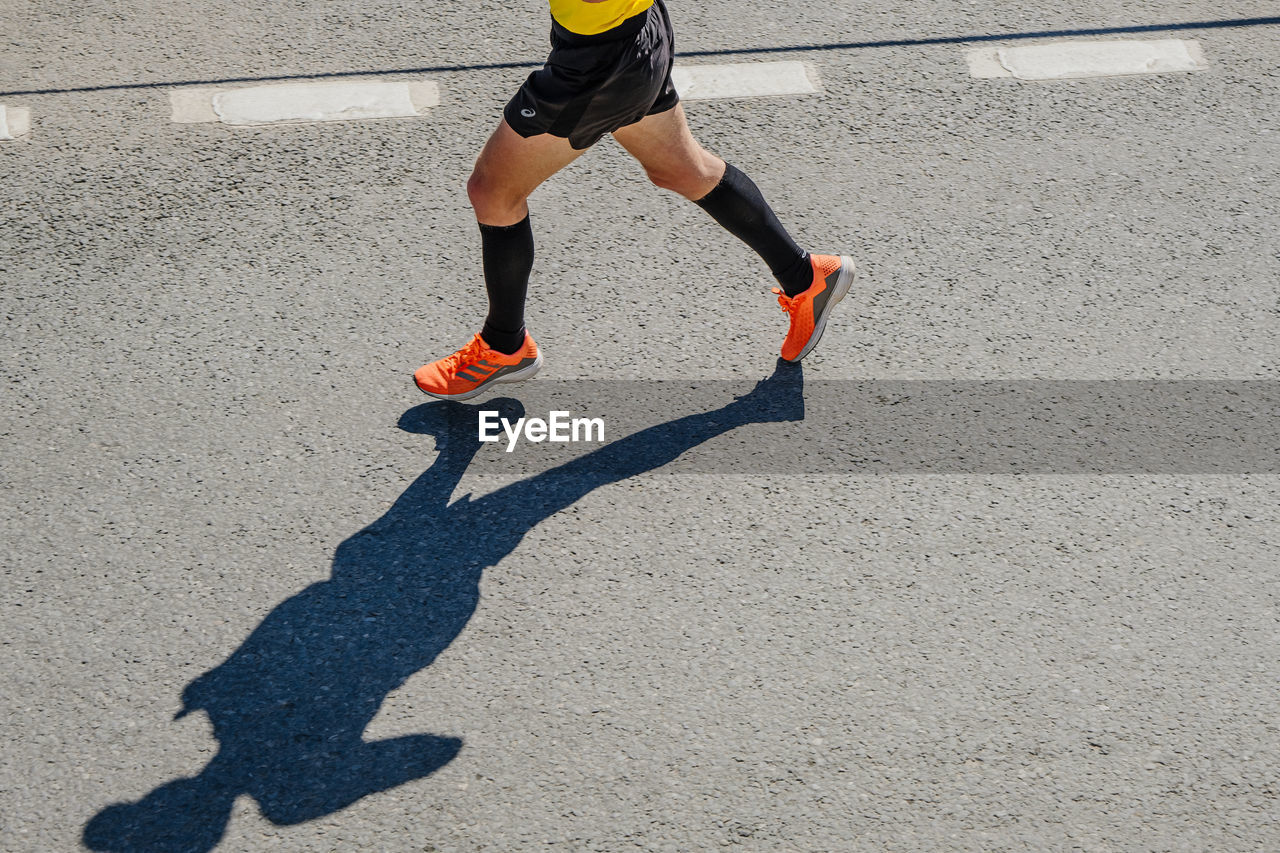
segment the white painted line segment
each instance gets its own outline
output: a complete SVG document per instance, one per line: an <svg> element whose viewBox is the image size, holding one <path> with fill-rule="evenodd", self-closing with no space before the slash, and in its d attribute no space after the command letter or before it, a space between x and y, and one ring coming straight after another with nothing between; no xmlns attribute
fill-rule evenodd
<svg viewBox="0 0 1280 853"><path fill-rule="evenodd" d="M1013 75L1001 64L997 48L980 48L966 51L966 59L971 77L981 79L1007 78Z"/></svg>
<svg viewBox="0 0 1280 853"><path fill-rule="evenodd" d="M221 90L209 89L175 89L170 91L171 118L174 123L192 123L219 122L218 116L212 109L212 97Z"/></svg>
<svg viewBox="0 0 1280 853"><path fill-rule="evenodd" d="M170 91L172 121L179 123L219 122L238 127L420 116L440 102L438 84L428 81L361 81L340 82L275 84L237 89L183 89Z"/></svg>
<svg viewBox="0 0 1280 853"><path fill-rule="evenodd" d="M268 85L217 93L212 99L212 108L224 125L247 126L281 123L314 122L416 116L416 112L410 100L407 84L382 82L346 82L340 83Z"/></svg>
<svg viewBox="0 0 1280 853"><path fill-rule="evenodd" d="M672 80L682 100L690 100L808 94L819 91L817 72L806 63L795 61L684 66L672 68Z"/></svg>
<svg viewBox="0 0 1280 853"><path fill-rule="evenodd" d="M427 110L440 105L440 92L438 84L430 81L420 80L407 82L410 99L419 115L425 114Z"/></svg>
<svg viewBox="0 0 1280 853"><path fill-rule="evenodd" d="M13 140L28 133L30 129L30 114L29 109L20 107L7 107L0 104L0 140Z"/></svg>
<svg viewBox="0 0 1280 853"><path fill-rule="evenodd" d="M969 50L966 55L971 75L977 78L1014 77L1025 80L1051 80L1198 71L1208 67L1198 42L1193 40L1171 40L1125 40L1094 42L1064 41L1037 45Z"/></svg>

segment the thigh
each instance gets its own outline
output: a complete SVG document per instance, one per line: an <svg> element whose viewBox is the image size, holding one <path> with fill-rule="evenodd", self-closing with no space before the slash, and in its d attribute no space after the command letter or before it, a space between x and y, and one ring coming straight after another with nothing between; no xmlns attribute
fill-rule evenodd
<svg viewBox="0 0 1280 853"><path fill-rule="evenodd" d="M515 132L504 119L486 143L478 157L473 172L473 179L509 198L526 198L543 182L581 155L584 151L574 149L566 139L545 133L525 138Z"/></svg>
<svg viewBox="0 0 1280 853"><path fill-rule="evenodd" d="M651 176L658 177L687 186L701 188L693 192L692 197L700 197L713 189L723 176L724 161L707 151L693 138L686 122L683 105L677 104L672 110L649 115L639 121L613 132L613 136L631 155L637 159Z"/></svg>

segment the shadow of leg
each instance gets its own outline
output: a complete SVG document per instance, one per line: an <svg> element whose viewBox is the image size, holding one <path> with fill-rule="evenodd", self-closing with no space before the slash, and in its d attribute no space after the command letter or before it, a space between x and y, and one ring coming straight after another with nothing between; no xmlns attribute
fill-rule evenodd
<svg viewBox="0 0 1280 853"><path fill-rule="evenodd" d="M250 785L247 792L257 800L264 816L279 825L296 824L335 812L366 796L430 775L452 760L461 749L461 739L428 735L413 735L372 742L358 742L346 751L331 751L313 758L306 767L268 777L274 780L288 779L289 785L283 788L260 789Z"/></svg>

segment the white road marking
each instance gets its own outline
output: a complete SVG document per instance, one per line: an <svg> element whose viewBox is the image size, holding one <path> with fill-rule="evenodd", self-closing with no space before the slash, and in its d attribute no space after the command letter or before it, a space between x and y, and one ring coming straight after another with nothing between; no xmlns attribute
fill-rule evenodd
<svg viewBox="0 0 1280 853"><path fill-rule="evenodd" d="M436 83L428 81L350 81L338 82L274 84L237 89L180 89L170 91L172 121L180 123L219 122L238 127L418 116L439 103L439 90Z"/></svg>
<svg viewBox="0 0 1280 853"><path fill-rule="evenodd" d="M1064 41L1035 45L969 50L966 55L971 75L978 78L1013 77L1026 80L1048 80L1197 71L1208 67L1198 42L1193 40L1119 40L1095 42Z"/></svg>
<svg viewBox="0 0 1280 853"><path fill-rule="evenodd" d="M672 80L681 98L688 100L806 94L818 92L816 70L806 63L795 61L685 66L672 68Z"/></svg>
<svg viewBox="0 0 1280 853"><path fill-rule="evenodd" d="M0 104L0 140L13 140L28 133L30 129L30 114L29 109L20 107L7 107Z"/></svg>
<svg viewBox="0 0 1280 853"><path fill-rule="evenodd" d="M220 121L212 106L212 97L222 90L210 89L185 89L170 89L171 120L176 123L199 123Z"/></svg>

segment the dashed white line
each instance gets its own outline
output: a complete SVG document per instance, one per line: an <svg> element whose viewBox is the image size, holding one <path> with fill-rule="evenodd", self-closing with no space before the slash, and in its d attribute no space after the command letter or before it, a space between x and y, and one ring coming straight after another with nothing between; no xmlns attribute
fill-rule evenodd
<svg viewBox="0 0 1280 853"><path fill-rule="evenodd" d="M191 89L173 90L170 94L172 121L180 123L218 122L239 127L337 121L414 117L439 104L439 90L436 83L428 81L350 81L334 82L274 84L236 89Z"/></svg>
<svg viewBox="0 0 1280 853"><path fill-rule="evenodd" d="M419 116L441 102L437 83L425 81L374 81L271 84L234 89L187 88L170 90L171 119L177 123L221 123L238 127ZM672 79L682 99L695 100L808 94L819 91L817 70L805 62L778 62L702 65L673 68Z"/></svg>
<svg viewBox="0 0 1280 853"><path fill-rule="evenodd" d="M971 50L966 54L971 76L978 78L1013 77L1026 80L1050 80L1197 71L1208 68L1199 44L1193 40L1118 40L1098 42L1064 41L1044 44Z"/></svg>
<svg viewBox="0 0 1280 853"><path fill-rule="evenodd" d="M672 68L672 79L681 99L690 100L808 94L818 91L816 70L806 63L795 61L683 66Z"/></svg>
<svg viewBox="0 0 1280 853"><path fill-rule="evenodd" d="M8 107L0 104L0 140L13 140L28 133L30 129L30 113L27 108L17 107Z"/></svg>

